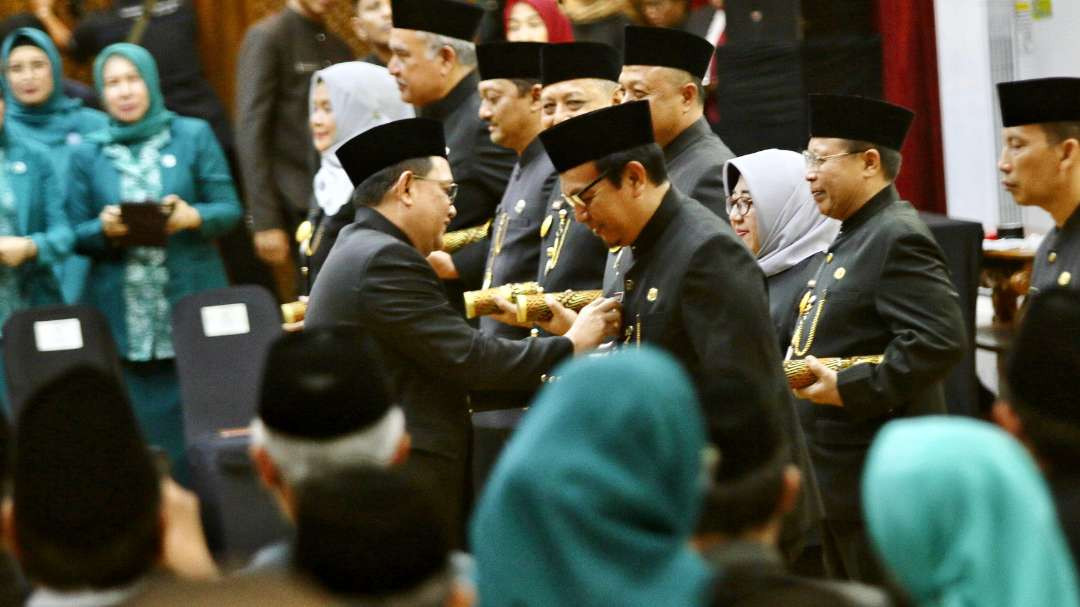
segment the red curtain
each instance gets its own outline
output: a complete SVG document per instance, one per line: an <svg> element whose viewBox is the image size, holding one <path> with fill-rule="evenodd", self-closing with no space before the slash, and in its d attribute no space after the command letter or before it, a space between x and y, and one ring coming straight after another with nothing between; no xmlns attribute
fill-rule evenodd
<svg viewBox="0 0 1080 607"><path fill-rule="evenodd" d="M902 152L903 166L896 184L901 195L922 210L946 213L946 208L935 30L933 0L877 0L876 22L882 39L883 57L883 92L886 100L916 111L916 116Z"/></svg>

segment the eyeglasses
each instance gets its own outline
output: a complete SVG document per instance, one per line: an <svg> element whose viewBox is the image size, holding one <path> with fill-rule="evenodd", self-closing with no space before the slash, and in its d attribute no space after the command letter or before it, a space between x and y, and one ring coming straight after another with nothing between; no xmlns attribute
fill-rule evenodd
<svg viewBox="0 0 1080 607"><path fill-rule="evenodd" d="M452 203L454 202L459 190L459 185L452 181L441 180L424 177L419 175L413 174L413 178L417 180L434 182L440 185L444 192Z"/></svg>
<svg viewBox="0 0 1080 607"><path fill-rule="evenodd" d="M592 198L587 202L582 199L581 196L601 182L608 174L608 170L602 173L594 180L574 194L563 194L563 199L567 202L575 206L580 207L585 210L588 210L589 206L592 202Z"/></svg>
<svg viewBox="0 0 1080 607"><path fill-rule="evenodd" d="M828 160L845 156L864 153L866 150L851 151L823 156L818 156L814 153L808 150L804 150L802 153L807 169L818 169Z"/></svg>
<svg viewBox="0 0 1080 607"><path fill-rule="evenodd" d="M753 207L753 200L748 193L743 193L737 196L732 195L727 198L727 204L729 216L745 217Z"/></svg>

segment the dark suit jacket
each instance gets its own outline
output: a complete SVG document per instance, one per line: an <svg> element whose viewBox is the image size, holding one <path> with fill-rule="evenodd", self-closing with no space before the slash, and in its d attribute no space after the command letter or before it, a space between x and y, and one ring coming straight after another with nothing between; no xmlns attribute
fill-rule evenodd
<svg viewBox="0 0 1080 607"><path fill-rule="evenodd" d="M819 406L802 400L807 434L826 507L826 517L841 520L861 520L859 489L865 453L881 425L895 417L946 412L942 381L961 357L966 339L959 298L950 280L942 251L912 206L899 200L895 187L887 186L843 224L815 278L813 307L796 326L804 325L793 356L840 357L885 354L881 365L858 365L838 373L838 386L845 407ZM811 346L805 346L816 317L817 321Z"/></svg>
<svg viewBox="0 0 1080 607"><path fill-rule="evenodd" d="M669 178L673 185L693 199L704 205L727 223L724 164L735 155L711 129L707 121L702 117L673 140L664 148L665 160L667 164Z"/></svg>
<svg viewBox="0 0 1080 607"><path fill-rule="evenodd" d="M800 299L807 290L807 283L814 275L825 257L825 253L821 252L810 256L789 269L767 277L770 313L776 330L781 352L786 351L791 339L795 321L795 311Z"/></svg>
<svg viewBox="0 0 1080 607"><path fill-rule="evenodd" d="M1075 211L1060 229L1056 227L1049 232L1040 245L1034 260L1030 285L1032 293L1056 287L1075 288L1080 285L1080 211Z"/></svg>
<svg viewBox="0 0 1080 607"><path fill-rule="evenodd" d="M1048 478L1056 506L1060 522L1073 555L1074 561L1080 565L1080 475L1074 470L1068 470L1050 474Z"/></svg>
<svg viewBox="0 0 1080 607"><path fill-rule="evenodd" d="M313 162L314 155L308 123L310 80L314 72L335 63L352 60L354 54L345 43L322 26L288 8L256 23L246 33L237 59L236 142L247 203L254 229L291 228L295 218L304 215L312 194Z"/></svg>
<svg viewBox="0 0 1080 607"><path fill-rule="evenodd" d="M538 136L524 151L515 168L497 210L490 233L488 254L482 279L476 289L535 280L535 271L540 255L540 228L557 174ZM481 317L480 329L487 334L510 338L522 338L528 336L529 330L498 322L489 317Z"/></svg>
<svg viewBox="0 0 1080 607"><path fill-rule="evenodd" d="M623 293L623 346L647 342L666 348L683 364L699 389L724 378L739 380L757 388L775 408L774 412L790 441L795 461L804 472L805 485L804 496L785 530L785 546L793 549L802 535L819 517L819 500L805 443L782 370L781 357L768 309L765 279L755 259L729 226L700 204L671 187L651 219L642 230L632 247L634 259L620 283ZM706 418L717 419L724 415L723 402L704 403Z"/></svg>
<svg viewBox="0 0 1080 607"><path fill-rule="evenodd" d="M482 224L492 218L503 194L517 158L513 150L492 143L486 124L478 116L480 101L478 90L478 76L474 70L442 99L418 110L418 116L435 119L443 123L450 166L459 190L455 204L457 213L447 230L453 231ZM461 276L474 276L483 270L487 247L478 243L460 250L453 255L454 262Z"/></svg>
<svg viewBox="0 0 1080 607"><path fill-rule="evenodd" d="M792 605L803 607L888 607L893 604L886 591L862 584L801 577L785 571L779 554L772 547L756 542L731 542L713 547L703 554L716 575L710 604L714 607L770 607Z"/></svg>
<svg viewBox="0 0 1080 607"><path fill-rule="evenodd" d="M541 375L573 351L570 340L560 337L514 341L487 336L472 328L451 308L441 284L431 267L397 227L372 208L359 209L355 223L343 229L314 286L308 308L306 326L313 327L341 324L359 325L371 333L379 344L392 393L403 406L415 449L463 460L467 452L469 427L465 394L467 389L529 389L539 386Z"/></svg>

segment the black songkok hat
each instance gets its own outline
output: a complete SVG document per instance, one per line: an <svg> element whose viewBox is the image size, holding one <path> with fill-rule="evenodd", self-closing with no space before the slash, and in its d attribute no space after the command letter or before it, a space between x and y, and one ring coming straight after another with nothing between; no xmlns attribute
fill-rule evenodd
<svg viewBox="0 0 1080 607"><path fill-rule="evenodd" d="M1003 126L1008 127L1029 124L1075 121L1080 121L1080 78L1056 77L997 83Z"/></svg>
<svg viewBox="0 0 1080 607"><path fill-rule="evenodd" d="M477 45L478 70L481 80L502 79L516 79L539 80L541 75L540 57L541 50L546 44L537 42L494 42Z"/></svg>
<svg viewBox="0 0 1080 607"><path fill-rule="evenodd" d="M567 42L569 43L546 44L541 51L541 80L543 86L570 80L590 78L617 82L621 71L621 63L619 51L610 45L594 42Z"/></svg>
<svg viewBox="0 0 1080 607"><path fill-rule="evenodd" d="M160 493L158 473L141 435L124 388L114 376L92 367L78 367L61 375L34 393L19 416L17 424L14 469L16 526L27 531L27 537L39 537L78 551L94 550L125 535L149 517L155 522Z"/></svg>
<svg viewBox="0 0 1080 607"><path fill-rule="evenodd" d="M627 26L625 30L625 47L623 65L639 65L658 66L682 70L688 72L694 77L703 78L714 53L714 46L703 38L690 33L668 28L633 26Z"/></svg>
<svg viewBox="0 0 1080 607"><path fill-rule="evenodd" d="M369 177L381 170L410 159L436 156L447 157L447 152L442 124L435 120L427 118L412 118L392 122L374 127L350 139L337 150L336 155L354 186L358 186Z"/></svg>
<svg viewBox="0 0 1080 607"><path fill-rule="evenodd" d="M1080 409L1077 405L1077 380L1080 376L1080 291L1054 288L1036 294L1028 305L1019 331L1015 339L1007 368L1007 381L1011 394L1012 404L1021 410L1026 410L1062 423L1080 427Z"/></svg>
<svg viewBox="0 0 1080 607"><path fill-rule="evenodd" d="M572 118L542 132L540 138L555 168L561 173L588 162L603 158L614 153L655 142L648 101L635 101L593 111Z"/></svg>
<svg viewBox="0 0 1080 607"><path fill-rule="evenodd" d="M810 114L810 137L835 138L870 142L888 148L899 151L902 147L906 135L915 114L906 108L875 99L855 96L813 94L809 96Z"/></svg>
<svg viewBox="0 0 1080 607"><path fill-rule="evenodd" d="M363 430L384 416L392 404L384 383L382 370L374 345L369 336L354 327L335 327L309 330L285 335L273 343L267 355L258 414L264 425L271 430L290 436L316 440L337 438Z"/></svg>
<svg viewBox="0 0 1080 607"><path fill-rule="evenodd" d="M455 0L391 0L392 22L394 28L417 30L469 41L474 39L484 13L482 7Z"/></svg>

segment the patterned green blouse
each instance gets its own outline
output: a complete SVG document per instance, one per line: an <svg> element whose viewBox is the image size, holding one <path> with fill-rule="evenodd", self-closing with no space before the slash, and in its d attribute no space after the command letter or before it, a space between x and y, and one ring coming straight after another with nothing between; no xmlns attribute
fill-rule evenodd
<svg viewBox="0 0 1080 607"><path fill-rule="evenodd" d="M132 247L127 250L124 289L128 350L124 358L134 361L144 361L173 358L174 352L171 334L170 306L165 294L165 288L169 278L165 249L160 247ZM162 190L160 163L160 152L171 140L169 129L165 128L143 143L133 146L116 143L104 147L103 152L113 163L120 175L120 193L124 202L149 201L161 202Z"/></svg>

